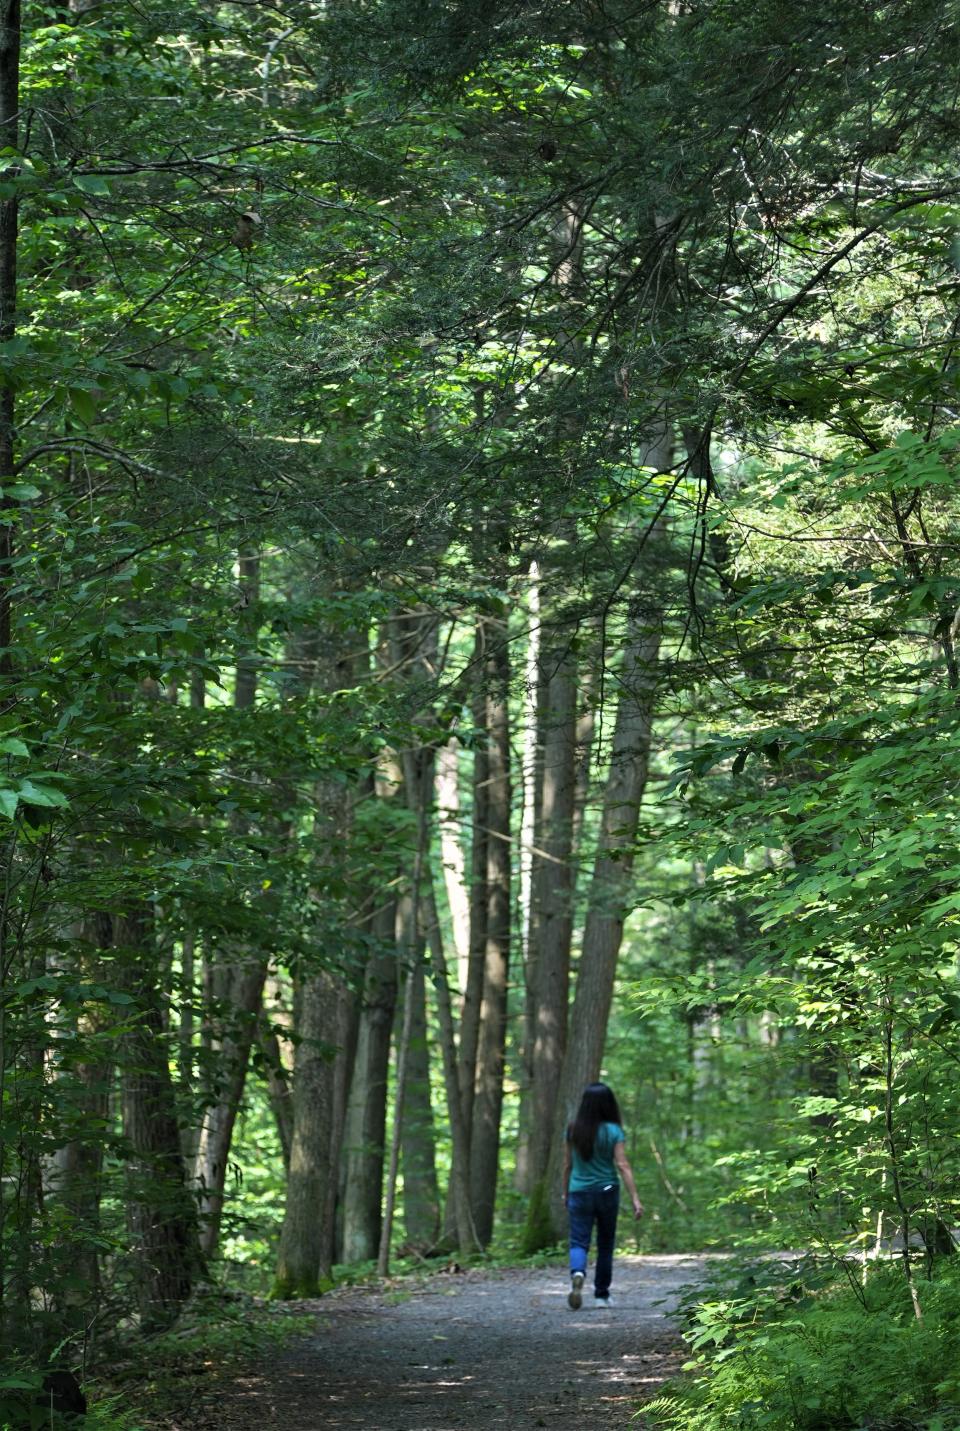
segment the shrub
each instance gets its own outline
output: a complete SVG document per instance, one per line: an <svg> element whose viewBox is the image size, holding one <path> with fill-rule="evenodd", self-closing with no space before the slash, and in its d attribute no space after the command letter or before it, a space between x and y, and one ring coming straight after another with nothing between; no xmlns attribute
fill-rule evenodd
<svg viewBox="0 0 960 1431"><path fill-rule="evenodd" d="M934 1281L919 1284L922 1319L916 1318L901 1270L880 1268L863 1289L852 1282L814 1295L782 1289L779 1295L703 1302L695 1315L688 1339L700 1355L687 1369L695 1374L643 1408L650 1425L674 1431L854 1431L893 1431L924 1427L924 1431L956 1431L960 1426L960 1270L948 1265Z"/></svg>

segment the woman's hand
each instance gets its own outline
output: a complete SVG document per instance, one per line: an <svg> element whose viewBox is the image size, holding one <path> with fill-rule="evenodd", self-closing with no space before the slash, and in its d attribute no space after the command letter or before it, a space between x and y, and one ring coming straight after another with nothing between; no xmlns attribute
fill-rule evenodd
<svg viewBox="0 0 960 1431"><path fill-rule="evenodd" d="M644 1210L643 1205L637 1197L633 1197L633 1206L634 1216L638 1219L643 1216Z"/></svg>

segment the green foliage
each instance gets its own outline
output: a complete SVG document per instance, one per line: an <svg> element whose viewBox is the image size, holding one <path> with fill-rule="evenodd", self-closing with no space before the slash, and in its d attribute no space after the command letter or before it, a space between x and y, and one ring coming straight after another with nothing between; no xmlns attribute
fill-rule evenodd
<svg viewBox="0 0 960 1431"><path fill-rule="evenodd" d="M923 1428L927 1431L950 1431L960 1424L960 1385L956 1373L960 1358L960 1273L948 1264L933 1281L919 1284L922 1318L917 1318L901 1271L873 1262L862 1286L856 1284L861 1268L851 1263L851 1284L808 1290L794 1273L762 1294L705 1301L695 1313L687 1337L698 1356L689 1366L690 1378L643 1408L652 1425L671 1431L723 1431L732 1426L752 1431L819 1431L823 1429Z"/></svg>

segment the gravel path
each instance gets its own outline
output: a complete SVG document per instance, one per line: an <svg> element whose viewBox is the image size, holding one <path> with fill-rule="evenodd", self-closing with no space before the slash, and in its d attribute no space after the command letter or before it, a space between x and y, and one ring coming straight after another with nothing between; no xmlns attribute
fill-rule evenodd
<svg viewBox="0 0 960 1431"><path fill-rule="evenodd" d="M682 1285L699 1280L707 1259L694 1256L617 1257L613 1292L617 1303L605 1311L593 1304L590 1284L580 1312L568 1309L566 1271L562 1268L437 1273L411 1292L406 1286L393 1292L348 1288L303 1308L317 1317L315 1333L257 1372L222 1390L216 1423L233 1431L338 1431L356 1427L377 1431L465 1431L469 1428L555 1428L627 1428L639 1402L652 1398L684 1358L676 1328L666 1318Z"/></svg>

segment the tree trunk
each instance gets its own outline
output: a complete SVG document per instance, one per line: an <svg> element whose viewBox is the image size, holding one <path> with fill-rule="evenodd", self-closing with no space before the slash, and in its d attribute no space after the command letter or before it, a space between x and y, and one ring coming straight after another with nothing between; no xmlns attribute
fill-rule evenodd
<svg viewBox="0 0 960 1431"><path fill-rule="evenodd" d="M109 1103L115 1068L112 1049L102 1031L105 1016L102 1008L93 1003L81 1012L75 1024L76 1043L82 1057L69 1068L69 1076L58 1082L55 1093L58 1116L73 1130L73 1136L49 1158L45 1180L46 1194L65 1211L67 1217L59 1223L59 1254L71 1270L71 1277L55 1295L65 1325L62 1330L75 1333L91 1322L100 1301L100 1271L98 1249L102 1239L100 1213L104 1151L103 1131L109 1124ZM84 979L99 983L103 975L102 953L111 947L113 932L111 916L97 913L84 920L77 929L82 953L75 964L75 973Z"/></svg>
<svg viewBox="0 0 960 1431"><path fill-rule="evenodd" d="M293 1086L293 1127L285 1210L274 1293L279 1298L316 1297L329 1288L332 1234L327 1214L331 1176L331 1151L335 1122L335 1094L333 1056L338 1035L339 993L334 977L325 971L299 977L295 984L294 1011L297 1036Z"/></svg>
<svg viewBox="0 0 960 1431"><path fill-rule="evenodd" d="M494 624L489 618L485 666L486 708L488 741L487 852L486 880L487 892L485 964L471 1136L470 1181L474 1224L482 1246L487 1246L492 1236L498 1174L500 1122L503 1092L511 921L511 863L510 824L511 801L509 719L509 664L505 618Z"/></svg>
<svg viewBox="0 0 960 1431"><path fill-rule="evenodd" d="M470 900L467 885L460 810L459 750L456 740L451 740L438 750L436 773L436 795L441 852L447 901L449 907L453 950L456 956L460 990L466 989L470 944Z"/></svg>
<svg viewBox="0 0 960 1431"><path fill-rule="evenodd" d="M523 739L521 765L522 791L522 814L520 834L520 884L518 918L523 972L524 1006L519 1067L520 1100L514 1178L515 1189L522 1194L529 1194L534 1176L532 1141L534 1134L533 1089L533 1052L536 1035L536 969L537 947L534 906L534 873L541 820L543 777L543 757L541 719L543 707L541 652L541 627L540 568L532 561L529 569L527 638L523 698Z"/></svg>
<svg viewBox="0 0 960 1431"><path fill-rule="evenodd" d="M469 1191L469 1135L466 1127L459 1085L452 997L433 888L428 869L425 888L425 931L433 975L447 1112L451 1141L451 1164L444 1232L445 1238L452 1239L463 1257L479 1249L473 1222Z"/></svg>
<svg viewBox="0 0 960 1431"><path fill-rule="evenodd" d="M232 1136L244 1089L251 1050L257 1032L258 1018L266 972L266 963L259 955L246 961L215 965L212 972L212 987L214 1002L214 1044L217 1079L215 1099L205 1111L194 1168L194 1180L198 1188L201 1219L201 1247L205 1256L212 1257L218 1244Z"/></svg>
<svg viewBox="0 0 960 1431"><path fill-rule="evenodd" d="M462 1172L468 1181L477 1059L483 989L488 911L487 865L489 792L488 714L484 686L486 653L489 634L483 619L477 618L474 647L474 689L472 702L473 752L469 905L469 931L468 958L460 1005L459 1034L457 1046L457 1069L466 1151ZM452 1171L445 1205L444 1226L445 1238L459 1243L465 1219L457 1216L455 1205L455 1181ZM472 1210L468 1220L471 1238L475 1235Z"/></svg>
<svg viewBox="0 0 960 1431"><path fill-rule="evenodd" d="M360 995L339 977L335 981L336 1003L335 1015L336 1031L336 1050L333 1067L333 1106L326 1201L323 1212L326 1241L322 1262L327 1277L336 1257L339 1207L340 1173L348 1097L353 1075L359 1025Z"/></svg>
<svg viewBox="0 0 960 1431"><path fill-rule="evenodd" d="M552 1224L559 1236L565 1224L559 1194L565 1130L583 1087L599 1076L629 893L640 807L647 780L651 731L657 680L656 663L659 646L659 617L635 600L629 613L623 664L619 676L620 694L591 886L574 1002L554 1121L547 1187Z"/></svg>
<svg viewBox="0 0 960 1431"><path fill-rule="evenodd" d="M128 1178L128 1218L138 1266L137 1288L142 1328L151 1330L169 1326L188 1297L201 1263L195 1206L186 1185L160 997L154 978L155 960L149 937L151 918L147 910L139 909L115 919L115 945L123 961L125 990L134 997L137 1015L124 1039L122 1081L123 1133L129 1149Z"/></svg>
<svg viewBox="0 0 960 1431"><path fill-rule="evenodd" d="M375 1259L380 1244L387 1096L391 1036L397 996L397 967L395 933L396 900L386 897L374 914L371 933L376 945L367 965L359 1021L358 1041L344 1137L344 1172L342 1254L345 1263L364 1262Z"/></svg>
<svg viewBox="0 0 960 1431"><path fill-rule="evenodd" d="M239 586L243 610L241 626L245 636L245 648L237 653L235 676L234 706L238 711L252 708L256 699L258 676L258 662L255 648L259 627L258 607L260 596L260 556L254 549L244 548L239 552L238 563Z"/></svg>
<svg viewBox="0 0 960 1431"><path fill-rule="evenodd" d="M279 1040L268 1011L262 1007L258 1019L257 1035L264 1077L280 1143L285 1172L289 1170L293 1128L293 1115L291 1090L286 1068L284 1064Z"/></svg>
<svg viewBox="0 0 960 1431"><path fill-rule="evenodd" d="M409 895L401 899L398 914L402 929L398 945L415 949L411 990L412 1010L402 1131L403 1205L406 1243L418 1252L426 1252L436 1244L439 1231L439 1203L435 1154L435 1142L430 1087L430 1063L427 1033L423 941L407 928L413 917L413 900Z"/></svg>
<svg viewBox="0 0 960 1431"><path fill-rule="evenodd" d="M339 1159L356 1031L356 1002L341 978L304 960L294 972L294 1031L297 1042L294 1063L292 1099L293 1121L286 1200L274 1292L280 1298L316 1296L329 1288L333 1257ZM317 850L316 885L337 890L343 885L349 809L346 786L331 782L317 786L314 838ZM352 655L355 639L343 631L329 631L316 647L317 664L327 693L345 688L355 676Z"/></svg>
<svg viewBox="0 0 960 1431"><path fill-rule="evenodd" d="M590 775L595 725L594 692L594 672L586 661L581 664L576 725L574 810L572 824L572 843L571 900L575 899L579 881L581 858L581 846L587 805L590 792Z"/></svg>
<svg viewBox="0 0 960 1431"><path fill-rule="evenodd" d="M261 954L231 958L218 954L215 959L208 955L209 971L205 986L212 1001L207 1007L210 1046L215 1077L200 1129L194 1168L194 1181L198 1190L201 1219L201 1248L207 1259L214 1255L218 1246L232 1136L243 1094L267 970L267 961ZM256 551L241 549L238 560L239 584L243 599L245 647L236 654L234 709L251 711L256 701L258 672L255 648L259 627L260 559ZM242 834L242 824L238 820L235 833Z"/></svg>
<svg viewBox="0 0 960 1431"><path fill-rule="evenodd" d="M532 1132L530 1154L532 1184L538 1182L547 1171L556 1099L566 1042L570 957L573 922L573 878L572 863L576 778L576 660L567 642L553 645L544 655L543 704L541 718L543 749L541 816L533 869L533 939L536 949L534 960L534 1037L531 1062L532 1082Z"/></svg>
<svg viewBox="0 0 960 1431"><path fill-rule="evenodd" d="M474 747L471 832L469 962L461 1009L458 1055L458 1073L465 1126L469 1140L471 1134L488 922L489 773L488 726L487 702L483 687L488 633L485 623L478 619L474 654L477 688L473 703L474 725Z"/></svg>

